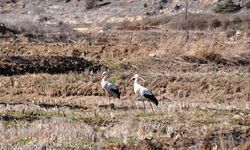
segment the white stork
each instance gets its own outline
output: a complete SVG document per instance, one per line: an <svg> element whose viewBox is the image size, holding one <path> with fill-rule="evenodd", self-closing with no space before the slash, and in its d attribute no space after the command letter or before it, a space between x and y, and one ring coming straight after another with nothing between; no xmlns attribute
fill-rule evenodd
<svg viewBox="0 0 250 150"><path fill-rule="evenodd" d="M104 89L109 98L109 106L110 104L110 97L113 97L121 99L120 98L120 94L119 90L116 86L111 83L107 81L106 80L108 76L108 72L104 71L102 74L101 86L103 90Z"/></svg>
<svg viewBox="0 0 250 150"><path fill-rule="evenodd" d="M154 111L153 107L151 103L151 102L155 104L157 107L159 103L158 101L154 95L150 90L145 87L144 87L139 84L138 85L138 80L139 78L145 81L143 78L142 78L138 76L140 75L136 74L130 79L133 80L134 80L134 91L136 95L136 99L139 96L143 99L144 107L145 110L145 105L144 100L146 100L150 102L150 105L153 111Z"/></svg>

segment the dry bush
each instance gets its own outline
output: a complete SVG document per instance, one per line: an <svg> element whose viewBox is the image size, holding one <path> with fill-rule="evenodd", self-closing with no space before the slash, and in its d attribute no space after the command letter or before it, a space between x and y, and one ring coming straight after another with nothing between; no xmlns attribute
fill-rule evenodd
<svg viewBox="0 0 250 150"><path fill-rule="evenodd" d="M226 16L222 15L220 20L221 20L223 29L226 30L245 30L249 28L250 26L250 16L248 15L244 15Z"/></svg>
<svg viewBox="0 0 250 150"><path fill-rule="evenodd" d="M226 18L223 22L223 26L222 24L224 30L227 30L228 29L230 25L230 21L227 19Z"/></svg>
<svg viewBox="0 0 250 150"><path fill-rule="evenodd" d="M218 15L198 14L189 14L188 17L188 26L187 26L189 30L200 30L215 29L217 28L227 30L244 30L249 28L250 24L250 16L248 15L236 15L230 16L222 14L223 15ZM167 23L167 27L171 28L172 29L182 30L186 29L186 25L184 17L185 17L184 14L180 14L175 16Z"/></svg>
<svg viewBox="0 0 250 150"><path fill-rule="evenodd" d="M137 22L133 22L126 20L118 23L114 23L111 25L108 26L115 26L119 28L117 29L124 30L140 30L141 28L139 23Z"/></svg>
<svg viewBox="0 0 250 150"><path fill-rule="evenodd" d="M85 1L85 6L87 10L94 8L96 5L96 0L85 0L84 3Z"/></svg>
<svg viewBox="0 0 250 150"><path fill-rule="evenodd" d="M245 5L247 9L250 9L250 2L247 2Z"/></svg>
<svg viewBox="0 0 250 150"><path fill-rule="evenodd" d="M140 23L142 26L157 26L161 25L166 24L170 21L172 17L170 16L165 15L161 15L159 16L151 17L147 17L143 19Z"/></svg>
<svg viewBox="0 0 250 150"><path fill-rule="evenodd" d="M250 16L248 15L232 15L232 16L221 14L222 15L204 14L197 14L189 13L188 16L188 21L187 26L186 28L185 15L183 12L182 14L178 14L174 16L160 15L161 16L148 17L144 18L140 21L134 21L134 22L127 20L120 22L114 23L110 23L106 24L106 26L113 27L118 27L118 29L125 30L134 30L147 29L147 27L156 27L161 26L175 30L184 30L187 28L190 30L212 30L216 29L223 30L244 30L249 28L250 26Z"/></svg>
<svg viewBox="0 0 250 150"><path fill-rule="evenodd" d="M188 24L187 28L191 30L204 30L208 29L209 25L209 20L214 17L214 16L206 14L195 14L189 13L191 14L188 14ZM174 16L168 24L169 27L175 29L182 29L180 30L186 29L186 23L184 17L185 19L185 14L181 14Z"/></svg>
<svg viewBox="0 0 250 150"><path fill-rule="evenodd" d="M233 13L238 12L241 8L241 6L240 5L236 5L232 0L227 0L225 1L220 4L219 3L215 9L215 12L218 13Z"/></svg>
<svg viewBox="0 0 250 150"><path fill-rule="evenodd" d="M212 29L215 28L221 27L222 24L220 20L216 18L217 19L213 19L210 24L210 26Z"/></svg>
<svg viewBox="0 0 250 150"><path fill-rule="evenodd" d="M169 16L162 15L160 16L148 17L141 19L143 20L137 21L133 21L125 20L121 22L112 23L108 23L104 25L110 27L114 28L118 28L120 30L142 30L140 29L146 30L151 27L160 26L168 23L171 19L171 17Z"/></svg>

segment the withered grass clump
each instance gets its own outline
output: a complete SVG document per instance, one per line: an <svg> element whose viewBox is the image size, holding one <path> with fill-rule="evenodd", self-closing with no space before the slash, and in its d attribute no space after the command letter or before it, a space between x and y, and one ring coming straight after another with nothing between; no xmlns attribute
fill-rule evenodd
<svg viewBox="0 0 250 150"><path fill-rule="evenodd" d="M96 108L83 111L75 109L70 109L66 107L62 108L42 108L35 105L29 105L19 104L9 108L0 106L2 109L0 113L1 120L0 131L1 148L25 148L27 149L36 147L57 148L72 148L76 149L87 148L94 148L98 147L107 148L115 147L118 148L122 146L126 149L133 147L160 148L177 148L190 147L188 148L198 147L203 148L207 146L216 147L234 148L247 141L249 126L249 113L248 109L243 107L239 109L231 105L217 104L192 103L168 102L161 101L161 105L153 112L148 111L144 112L138 108L133 107L127 102L117 102L117 109L110 109ZM35 120L17 119L11 120L3 120L8 116L19 118L30 115L39 117ZM122 111L118 108L123 106L123 105L129 106L129 111ZM137 106L142 105L138 101ZM146 107L150 107L148 104Z"/></svg>

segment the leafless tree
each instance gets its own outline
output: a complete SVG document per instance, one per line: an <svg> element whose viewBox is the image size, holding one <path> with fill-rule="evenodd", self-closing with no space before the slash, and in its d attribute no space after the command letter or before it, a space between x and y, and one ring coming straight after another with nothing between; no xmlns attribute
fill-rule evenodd
<svg viewBox="0 0 250 150"><path fill-rule="evenodd" d="M187 42L189 38L189 34L188 23L188 0L186 0L185 3L185 23L186 37L186 42Z"/></svg>

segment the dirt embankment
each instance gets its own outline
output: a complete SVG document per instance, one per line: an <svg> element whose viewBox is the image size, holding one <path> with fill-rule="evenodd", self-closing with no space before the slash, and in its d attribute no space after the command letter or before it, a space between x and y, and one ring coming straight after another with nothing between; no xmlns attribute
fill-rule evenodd
<svg viewBox="0 0 250 150"><path fill-rule="evenodd" d="M46 57L32 56L34 57L28 56L25 57L21 56L8 56L6 57L0 57L0 74L5 76L18 75L30 73L32 74L37 73L43 73L56 74L60 73L77 72L83 72L87 70L90 72L96 72L101 70L101 65L97 63L85 60L85 59L77 57L50 56Z"/></svg>

